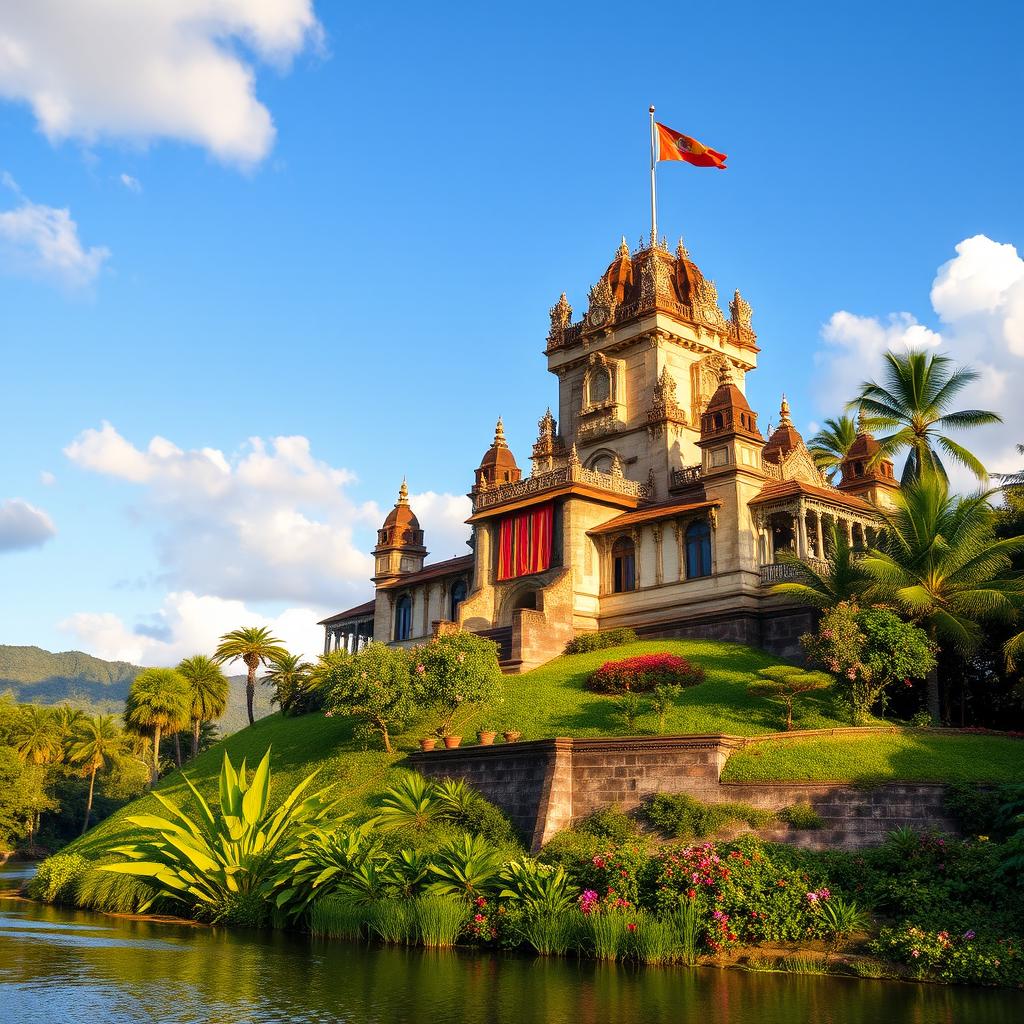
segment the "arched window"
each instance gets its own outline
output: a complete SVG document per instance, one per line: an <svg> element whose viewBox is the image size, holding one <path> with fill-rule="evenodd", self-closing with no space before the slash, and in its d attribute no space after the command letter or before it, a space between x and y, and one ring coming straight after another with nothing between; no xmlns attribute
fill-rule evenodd
<svg viewBox="0 0 1024 1024"><path fill-rule="evenodd" d="M410 595L402 595L396 604L394 638L397 642L408 640L412 637L412 601Z"/></svg>
<svg viewBox="0 0 1024 1024"><path fill-rule="evenodd" d="M611 371L609 367L604 365L596 365L591 368L588 377L588 401L590 405L598 405L608 401L611 397Z"/></svg>
<svg viewBox="0 0 1024 1024"><path fill-rule="evenodd" d="M466 580L459 579L452 587L450 598L450 612L449 617L452 622L458 622L458 610L461 603L466 599L468 591Z"/></svg>
<svg viewBox="0 0 1024 1024"><path fill-rule="evenodd" d="M615 541L612 548L613 572L613 592L618 593L635 590L635 545L631 539L623 537Z"/></svg>
<svg viewBox="0 0 1024 1024"><path fill-rule="evenodd" d="M685 535L686 545L686 577L690 579L710 576L712 571L711 560L711 533L708 521L702 519L692 523L687 527Z"/></svg>

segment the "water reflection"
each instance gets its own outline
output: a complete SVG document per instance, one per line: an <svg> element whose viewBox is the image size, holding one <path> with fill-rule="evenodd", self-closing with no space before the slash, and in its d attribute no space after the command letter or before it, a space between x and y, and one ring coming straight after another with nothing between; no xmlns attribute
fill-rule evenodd
<svg viewBox="0 0 1024 1024"><path fill-rule="evenodd" d="M1019 1022L1024 1001L1019 993L702 969L642 969L586 962L452 952L372 948L273 934L251 934L132 921L5 900L0 901L0 1019L28 1023L78 1020L99 1024L145 1021L160 1024L284 1024L400 1024L433 1020L485 1024L596 1024L667 1021L700 1024L903 1024L1010 1024Z"/></svg>

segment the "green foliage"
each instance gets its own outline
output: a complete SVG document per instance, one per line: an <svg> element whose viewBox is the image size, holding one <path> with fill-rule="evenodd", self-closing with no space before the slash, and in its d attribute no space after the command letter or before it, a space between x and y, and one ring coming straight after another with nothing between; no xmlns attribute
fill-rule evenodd
<svg viewBox="0 0 1024 1024"><path fill-rule="evenodd" d="M449 948L455 945L469 916L469 909L465 900L443 895L427 894L413 901L413 909L417 936L421 945L431 948Z"/></svg>
<svg viewBox="0 0 1024 1024"><path fill-rule="evenodd" d="M77 884L90 868L90 864L85 858L77 854L55 854L42 862L28 885L28 893L31 898L50 903L72 902Z"/></svg>
<svg viewBox="0 0 1024 1024"><path fill-rule="evenodd" d="M627 916L620 910L612 909L605 911L593 911L584 917L583 937L587 951L596 959L614 961L626 953L627 929Z"/></svg>
<svg viewBox="0 0 1024 1024"><path fill-rule="evenodd" d="M421 831L427 828L442 812L435 785L418 773L405 773L381 795L378 817L379 824L384 828L410 828Z"/></svg>
<svg viewBox="0 0 1024 1024"><path fill-rule="evenodd" d="M128 726L140 732L153 731L151 775L155 781L159 773L159 751L161 734L177 732L190 721L191 701L189 685L185 678L173 668L152 668L141 671L132 683L126 703L125 720Z"/></svg>
<svg viewBox="0 0 1024 1024"><path fill-rule="evenodd" d="M526 916L520 925L521 937L538 955L564 955L580 943L580 933L583 923L577 913L566 911L558 913L540 912Z"/></svg>
<svg viewBox="0 0 1024 1024"><path fill-rule="evenodd" d="M666 908L668 916L674 923L678 940L678 948L679 958L685 965L692 966L696 964L699 953L700 927L700 920L697 901L688 897L682 900L674 907Z"/></svg>
<svg viewBox="0 0 1024 1024"><path fill-rule="evenodd" d="M813 808L809 803L798 803L785 808L778 812L777 817L794 829L801 830L816 830L822 828L824 824L824 820Z"/></svg>
<svg viewBox="0 0 1024 1024"><path fill-rule="evenodd" d="M972 929L961 933L924 928L912 923L882 929L878 937L871 945L871 950L878 955L905 965L917 977L967 984L1021 986L1024 982L1024 957L1019 942L1011 944L1001 940L977 937Z"/></svg>
<svg viewBox="0 0 1024 1024"><path fill-rule="evenodd" d="M787 731L793 729L793 714L795 701L803 694L827 689L833 685L834 679L826 673L807 671L796 666L779 665L759 670L759 678L748 685L748 691L755 695L766 697L782 704L786 710L785 727Z"/></svg>
<svg viewBox="0 0 1024 1024"><path fill-rule="evenodd" d="M742 803L724 803L706 804L686 794L657 793L645 804L644 813L648 820L666 836L680 839L703 838L713 835L725 826L742 822L754 828L766 827L774 819L773 814Z"/></svg>
<svg viewBox="0 0 1024 1024"><path fill-rule="evenodd" d="M830 483L835 484L840 473L840 467L858 434L857 423L852 416L842 415L838 417L826 419L823 426L807 443L807 447L818 469L828 477Z"/></svg>
<svg viewBox="0 0 1024 1024"><path fill-rule="evenodd" d="M177 667L179 674L187 681L189 696L189 713L192 724L192 758L198 753L201 728L203 723L215 721L223 716L227 708L229 689L228 681L215 660L204 655L196 655L182 660Z"/></svg>
<svg viewBox="0 0 1024 1024"><path fill-rule="evenodd" d="M317 678L325 693L325 703L328 715L337 714L351 715L357 718L366 734L379 736L387 753L392 753L391 732L403 728L416 712L416 687L413 680L411 654L403 648L393 648L381 643L372 643L351 658L334 658L323 661L317 671Z"/></svg>
<svg viewBox="0 0 1024 1024"><path fill-rule="evenodd" d="M289 868L286 887L281 889L277 902L292 917L300 916L311 902L335 895L342 895L355 900L375 897L384 887L384 881L374 862L381 859L380 845L375 836L373 821L344 829L336 819L330 831L319 828L310 830L297 849L282 858L282 866Z"/></svg>
<svg viewBox="0 0 1024 1024"><path fill-rule="evenodd" d="M563 651L564 655L580 654L638 642L638 637L634 630L626 628L614 629L580 634L567 642Z"/></svg>
<svg viewBox="0 0 1024 1024"><path fill-rule="evenodd" d="M853 901L844 899L837 895L832 895L825 899L816 899L813 903L814 911L820 919L820 927L826 939L833 948L854 933L866 930L870 924L870 916Z"/></svg>
<svg viewBox="0 0 1024 1024"><path fill-rule="evenodd" d="M945 809L955 818L964 835L975 837L982 836L997 841L1005 841L1015 830L1012 814L1007 813L1007 807L1022 790L1020 785L1002 785L983 787L970 784L958 784L948 788L944 796Z"/></svg>
<svg viewBox="0 0 1024 1024"><path fill-rule="evenodd" d="M327 896L315 900L310 907L308 917L310 932L315 936L330 938L357 939L361 936L365 917L365 907L348 898Z"/></svg>
<svg viewBox="0 0 1024 1024"><path fill-rule="evenodd" d="M314 676L314 666L302 660L301 655L286 654L271 660L269 670L262 681L273 689L272 702L278 704L283 715L302 715L323 709L323 692L318 683L320 678ZM342 651L321 655L320 663L334 664L350 657Z"/></svg>
<svg viewBox="0 0 1024 1024"><path fill-rule="evenodd" d="M297 851L303 839L334 810L325 790L303 797L315 778L315 773L303 780L283 801L275 805L270 798L270 753L268 749L249 781L244 759L237 773L226 753L220 770L220 808L216 814L195 787L186 779L199 815L194 820L178 804L158 793L153 793L170 816L140 815L127 819L143 831L144 839L114 848L111 852L123 855L128 861L106 866L101 870L143 878L169 899L182 902L188 909L217 921L238 911L241 896L252 894L255 901L262 900L266 914L275 895L278 908L285 907L294 890L289 890L289 855ZM255 902L246 902L245 914L253 914Z"/></svg>
<svg viewBox="0 0 1024 1024"><path fill-rule="evenodd" d="M459 631L438 636L416 651L416 673L419 679L421 698L439 717L439 730L443 736L451 733L454 720L459 711L491 708L501 699L503 688L502 675L498 662L498 647L493 641L466 631Z"/></svg>
<svg viewBox="0 0 1024 1024"><path fill-rule="evenodd" d="M632 691L626 691L615 699L615 711L625 725L627 733L635 733L637 723L640 717L648 711L648 702Z"/></svg>
<svg viewBox="0 0 1024 1024"><path fill-rule="evenodd" d="M413 940L417 929L415 909L410 903L396 899L379 899L368 905L365 912L365 920L369 933L381 942L395 944L406 944Z"/></svg>
<svg viewBox="0 0 1024 1024"><path fill-rule="evenodd" d="M502 859L498 850L483 837L466 834L460 838L445 844L438 852L430 866L434 879L428 887L432 893L449 896L460 896L470 899L489 894L499 887Z"/></svg>
<svg viewBox="0 0 1024 1024"><path fill-rule="evenodd" d="M41 813L55 807L55 803L48 795L44 786L46 773L44 766L22 761L12 747L0 747L0 849L6 850L14 847L31 835L36 821Z"/></svg>
<svg viewBox="0 0 1024 1024"><path fill-rule="evenodd" d="M129 876L111 874L94 866L81 876L74 890L73 901L76 906L108 913L126 913L130 914L161 910L173 911L174 905L163 906L163 901L153 888L141 879Z"/></svg>
<svg viewBox="0 0 1024 1024"><path fill-rule="evenodd" d="M519 904L532 916L543 915L550 917L562 914L574 907L579 892L571 883L563 867L547 865L533 860L507 862L502 870L500 879L503 884L499 896Z"/></svg>
<svg viewBox="0 0 1024 1024"><path fill-rule="evenodd" d="M834 521L829 528L825 540L827 555L824 561L820 558L803 560L790 553L780 553L779 559L791 567L795 575L795 580L775 584L771 590L772 594L785 597L804 605L821 609L830 607L841 602L858 600L868 583L859 558L845 532Z"/></svg>
<svg viewBox="0 0 1024 1024"><path fill-rule="evenodd" d="M657 717L658 725L658 734L662 736L665 732L666 717L674 701L678 696L682 688L675 684L658 684L651 693L650 702L651 708Z"/></svg>
<svg viewBox="0 0 1024 1024"><path fill-rule="evenodd" d="M605 843L610 842L616 845L622 845L639 836L639 827L636 821L613 804L607 807L598 809L574 825L574 831L596 837Z"/></svg>

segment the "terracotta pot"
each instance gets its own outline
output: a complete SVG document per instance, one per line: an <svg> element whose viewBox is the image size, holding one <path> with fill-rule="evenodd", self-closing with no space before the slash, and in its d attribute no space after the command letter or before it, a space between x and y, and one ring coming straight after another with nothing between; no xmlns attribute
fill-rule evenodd
<svg viewBox="0 0 1024 1024"><path fill-rule="evenodd" d="M436 745L436 739L433 737L428 737L420 740L420 746L422 751L426 752L433 751Z"/></svg>
<svg viewBox="0 0 1024 1024"><path fill-rule="evenodd" d="M460 747L462 736L452 736L450 735L442 738L446 749L452 749Z"/></svg>
<svg viewBox="0 0 1024 1024"><path fill-rule="evenodd" d="M494 731L484 731L482 730L478 732L478 741L480 745L491 745L494 743L497 733Z"/></svg>
<svg viewBox="0 0 1024 1024"><path fill-rule="evenodd" d="M521 731L510 730L504 732L503 736L506 742L511 743L518 741L521 737Z"/></svg>

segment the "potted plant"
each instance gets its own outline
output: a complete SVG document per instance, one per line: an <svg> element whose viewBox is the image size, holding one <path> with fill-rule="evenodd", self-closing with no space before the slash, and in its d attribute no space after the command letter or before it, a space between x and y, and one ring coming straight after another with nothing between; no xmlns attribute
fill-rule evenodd
<svg viewBox="0 0 1024 1024"><path fill-rule="evenodd" d="M513 743L518 741L521 737L521 732L513 727L508 727L503 733L504 740L508 743Z"/></svg>
<svg viewBox="0 0 1024 1024"><path fill-rule="evenodd" d="M479 727L478 732L478 741L480 745L493 745L498 732L492 725L484 724Z"/></svg>
<svg viewBox="0 0 1024 1024"><path fill-rule="evenodd" d="M420 749L425 752L434 751L436 744L436 737L429 736L420 739Z"/></svg>
<svg viewBox="0 0 1024 1024"><path fill-rule="evenodd" d="M461 735L457 735L445 734L443 737L443 741L446 749L454 749L459 747L461 743L462 737Z"/></svg>

